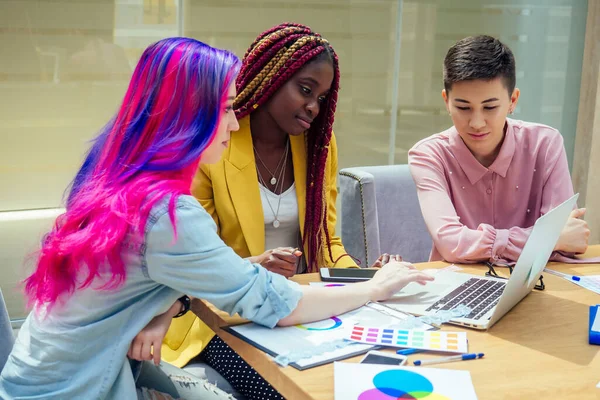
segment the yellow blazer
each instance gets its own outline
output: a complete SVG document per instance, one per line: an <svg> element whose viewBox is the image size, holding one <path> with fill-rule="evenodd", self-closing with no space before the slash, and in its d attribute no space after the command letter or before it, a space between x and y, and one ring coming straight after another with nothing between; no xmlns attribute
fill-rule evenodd
<svg viewBox="0 0 600 400"><path fill-rule="evenodd" d="M264 218L253 148L249 117L239 120L240 130L232 133L229 147L225 151L221 160L217 164L200 166L192 184L192 193L215 220L220 238L241 257L261 255L265 250L265 241ZM164 360L179 367L183 366L202 351L215 334L206 325L191 313L173 321L162 346L162 356ZM335 136L332 135L326 165L325 178L328 209L328 224L333 260L339 259L335 266L344 268L357 266L350 256L343 256L346 252L339 237L335 236L336 217L337 177L337 149ZM304 230L307 162L304 134L297 136L290 136L301 236ZM325 245L323 257L328 267L333 267L334 262L330 258Z"/></svg>

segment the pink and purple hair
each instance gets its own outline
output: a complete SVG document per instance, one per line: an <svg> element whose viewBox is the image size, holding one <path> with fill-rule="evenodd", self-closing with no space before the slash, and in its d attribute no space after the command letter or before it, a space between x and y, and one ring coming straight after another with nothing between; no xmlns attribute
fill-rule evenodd
<svg viewBox="0 0 600 400"><path fill-rule="evenodd" d="M58 217L53 228L45 237L37 262L37 268L25 281L25 290L31 305L54 305L62 296L88 286L108 270L111 277L100 289L114 289L124 282L127 272L122 257L122 244L131 232L141 241L149 213L157 202L168 196L171 221L175 227L174 213L177 196L190 194L191 182L202 153L211 142L220 121L229 86L234 82L240 67L240 60L230 52L217 49L191 38L167 38L151 45L144 51L136 67L123 101L116 115L98 134L71 186L66 203L66 212Z"/></svg>

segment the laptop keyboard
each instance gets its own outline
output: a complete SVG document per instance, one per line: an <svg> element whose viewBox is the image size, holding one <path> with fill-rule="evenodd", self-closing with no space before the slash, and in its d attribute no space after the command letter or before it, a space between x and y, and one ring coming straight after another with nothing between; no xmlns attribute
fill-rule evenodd
<svg viewBox="0 0 600 400"><path fill-rule="evenodd" d="M464 305L468 307L472 310L470 314L463 318L476 319L480 318L484 315L497 304L507 282L504 282L474 278L470 278L469 280L429 307L426 311L430 311L434 312L442 310L449 310L454 308L459 305Z"/></svg>

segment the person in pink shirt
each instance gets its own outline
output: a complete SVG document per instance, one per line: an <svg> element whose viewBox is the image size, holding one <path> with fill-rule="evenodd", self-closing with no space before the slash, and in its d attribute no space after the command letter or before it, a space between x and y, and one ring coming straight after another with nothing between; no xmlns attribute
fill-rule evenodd
<svg viewBox="0 0 600 400"><path fill-rule="evenodd" d="M416 184L422 213L434 244L430 259L464 263L489 262L496 264L511 263L517 260L526 242L536 219L573 195L573 190L562 137L558 130L545 125L506 118L515 109L521 92L516 88L515 61L511 50L497 39L487 36L477 36L462 39L450 48L444 60L444 88L442 95L454 126L420 141L409 151L409 167ZM590 232L587 224L582 218L586 209L574 209L556 245L553 260L576 262L575 255L586 252Z"/></svg>

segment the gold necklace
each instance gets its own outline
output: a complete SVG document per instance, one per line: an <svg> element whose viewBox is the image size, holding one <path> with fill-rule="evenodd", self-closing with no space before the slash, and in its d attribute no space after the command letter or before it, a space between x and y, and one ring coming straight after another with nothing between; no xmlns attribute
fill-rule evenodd
<svg viewBox="0 0 600 400"><path fill-rule="evenodd" d="M282 157L276 167L274 172L271 172L271 171L263 161L253 143L253 149L259 161L264 167L271 176L270 183L273 187L277 184L278 180L275 176L280 167L281 167L285 157L287 156L287 152L289 148L289 139L288 137L288 141L286 144L286 150L282 156Z"/></svg>

